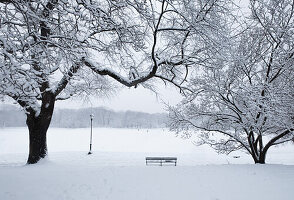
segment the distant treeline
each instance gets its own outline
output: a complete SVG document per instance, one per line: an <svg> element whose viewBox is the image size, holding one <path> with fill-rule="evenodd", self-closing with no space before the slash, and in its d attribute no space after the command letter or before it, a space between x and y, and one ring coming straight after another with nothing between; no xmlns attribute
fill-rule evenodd
<svg viewBox="0 0 294 200"><path fill-rule="evenodd" d="M156 128L165 127L165 122L167 118L167 114L161 113L156 114L152 114L140 112L130 111L120 112L116 112L106 108L100 107L95 108L69 109L56 109L53 115L51 125L52 127L69 128L81 128L90 126L90 116L91 112L94 115L93 124L94 127L102 127L125 128ZM0 110L0 127L19 127L26 126L25 122L26 118L24 112L15 106L7 105L1 105Z"/></svg>

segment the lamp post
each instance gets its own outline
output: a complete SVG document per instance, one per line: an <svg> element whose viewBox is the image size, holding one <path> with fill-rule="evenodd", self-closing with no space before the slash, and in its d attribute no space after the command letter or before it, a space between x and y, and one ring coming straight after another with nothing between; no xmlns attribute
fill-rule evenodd
<svg viewBox="0 0 294 200"><path fill-rule="evenodd" d="M93 130L92 132L93 127L92 129L93 125L93 121L94 115L92 114L90 114L91 126L90 140L90 149L88 153L88 155L92 154L92 134Z"/></svg>

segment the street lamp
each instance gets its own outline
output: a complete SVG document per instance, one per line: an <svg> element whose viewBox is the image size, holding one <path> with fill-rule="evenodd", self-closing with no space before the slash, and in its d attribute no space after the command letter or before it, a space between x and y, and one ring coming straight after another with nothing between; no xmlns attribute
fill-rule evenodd
<svg viewBox="0 0 294 200"><path fill-rule="evenodd" d="M92 129L93 125L93 121L94 115L92 114L90 114L91 126L90 140L90 149L88 153L88 155L92 154L92 134L93 130L92 132L93 127Z"/></svg>

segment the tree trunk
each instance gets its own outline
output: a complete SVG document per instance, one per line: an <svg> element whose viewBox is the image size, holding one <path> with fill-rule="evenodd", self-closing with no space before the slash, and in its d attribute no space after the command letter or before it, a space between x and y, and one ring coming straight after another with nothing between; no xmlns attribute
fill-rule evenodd
<svg viewBox="0 0 294 200"><path fill-rule="evenodd" d="M256 159L255 164L265 164L265 159L260 159L258 160L257 161Z"/></svg>
<svg viewBox="0 0 294 200"><path fill-rule="evenodd" d="M266 151L262 151L259 156L258 158L254 159L256 165L257 164L265 164L266 155Z"/></svg>
<svg viewBox="0 0 294 200"><path fill-rule="evenodd" d="M46 139L47 127L43 125L45 119L40 119L36 118L33 116L27 116L27 124L29 131L29 156L27 162L27 164L32 164L37 163L40 159L45 157L47 154L47 146Z"/></svg>
<svg viewBox="0 0 294 200"><path fill-rule="evenodd" d="M256 165L257 164L265 164L266 154L268 152L263 149L261 152L260 150L260 155L256 154L258 153L258 150L257 148L251 148L252 152L251 155ZM254 147L253 145L252 147ZM255 153L256 151L257 153Z"/></svg>
<svg viewBox="0 0 294 200"><path fill-rule="evenodd" d="M29 156L27 162L27 164L33 164L37 163L40 159L45 158L47 154L47 131L49 127L53 113L54 108L55 98L53 95L46 95L42 102L41 110L39 115L36 115L36 113L32 111L31 112L27 114L27 118L26 122L29 130Z"/></svg>
<svg viewBox="0 0 294 200"><path fill-rule="evenodd" d="M257 164L265 164L265 160L267 151L268 150L263 148L262 136L260 134L256 139L255 141L254 136L254 135L252 131L251 131L248 138L248 142L250 147L251 152L250 153L256 165Z"/></svg>

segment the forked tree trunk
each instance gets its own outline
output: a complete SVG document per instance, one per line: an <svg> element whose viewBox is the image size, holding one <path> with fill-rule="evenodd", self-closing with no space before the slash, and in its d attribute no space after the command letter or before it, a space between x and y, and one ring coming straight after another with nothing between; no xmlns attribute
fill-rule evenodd
<svg viewBox="0 0 294 200"><path fill-rule="evenodd" d="M251 152L249 152L251 155L256 165L257 164L265 164L266 155L267 151L267 149L263 148L263 145L262 136L258 136L258 138L254 139L253 132L250 132L250 137L247 137Z"/></svg>
<svg viewBox="0 0 294 200"><path fill-rule="evenodd" d="M266 154L268 152L263 150L258 157L252 155L252 156L254 160L255 164L265 164Z"/></svg>
<svg viewBox="0 0 294 200"><path fill-rule="evenodd" d="M45 158L47 154L47 131L49 127L53 113L54 107L54 103L55 101L54 96L47 96L43 102L41 108L40 114L36 116L37 115L33 112L27 114L27 118L26 122L29 130L29 156L27 162L27 164L33 164L37 163L40 159Z"/></svg>
<svg viewBox="0 0 294 200"><path fill-rule="evenodd" d="M265 164L265 156L261 155L259 159L255 160L255 164Z"/></svg>

